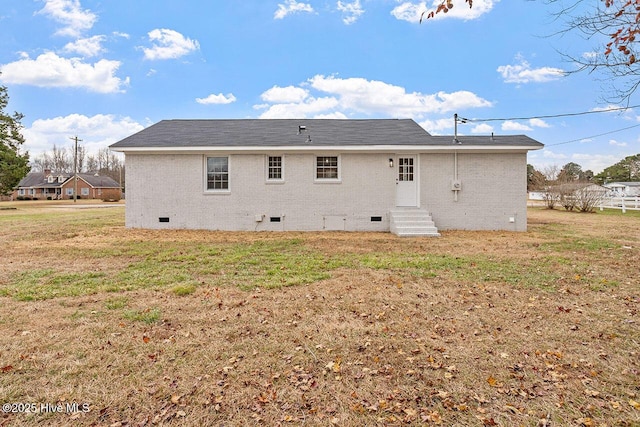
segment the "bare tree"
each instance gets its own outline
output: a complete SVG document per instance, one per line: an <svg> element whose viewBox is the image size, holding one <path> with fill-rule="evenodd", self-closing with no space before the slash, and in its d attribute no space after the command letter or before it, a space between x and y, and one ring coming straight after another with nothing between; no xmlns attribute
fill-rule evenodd
<svg viewBox="0 0 640 427"><path fill-rule="evenodd" d="M78 145L77 150L77 164L78 172L81 173L86 171L84 169L85 165L86 149L84 146Z"/></svg>
<svg viewBox="0 0 640 427"><path fill-rule="evenodd" d="M46 151L38 156L35 157L31 163L31 171L36 172L43 172L52 168L52 163L50 155Z"/></svg>
<svg viewBox="0 0 640 427"><path fill-rule="evenodd" d="M575 204L576 208L581 212L593 212L597 206L599 206L604 198L606 193L605 188L597 187L593 184L591 185L585 185L577 189L574 195L576 201Z"/></svg>
<svg viewBox="0 0 640 427"><path fill-rule="evenodd" d="M561 197L559 190L557 187L556 182L560 173L560 168L556 165L551 165L546 167L541 171L541 175L544 181L539 183L539 187L544 190L543 197L545 204L548 209L554 209L556 204L560 201Z"/></svg>
<svg viewBox="0 0 640 427"><path fill-rule="evenodd" d="M55 172L60 173L70 172L73 167L73 161L69 157L67 151L63 148L59 148L54 144L52 149L51 156L51 164L52 168Z"/></svg>
<svg viewBox="0 0 640 427"><path fill-rule="evenodd" d="M98 163L96 156L90 155L88 155L86 159L86 163L85 168L88 173L95 173L99 170Z"/></svg>
<svg viewBox="0 0 640 427"><path fill-rule="evenodd" d="M554 4L559 8L550 13L565 22L565 28L557 34L570 33L581 34L585 39L594 41L593 51L588 54L562 54L578 67L574 72L584 71L591 72L598 71L603 73L603 81L611 87L610 95L603 96L607 101L619 103L629 102L631 96L640 85L640 53L636 44L640 35L640 2L636 0L601 0L597 1L571 0L568 5L562 0L544 0L548 4ZM462 0L444 0L433 10L423 12L420 21L431 18L440 13L446 13L456 5L460 5ZM473 0L464 0L469 7L473 7Z"/></svg>

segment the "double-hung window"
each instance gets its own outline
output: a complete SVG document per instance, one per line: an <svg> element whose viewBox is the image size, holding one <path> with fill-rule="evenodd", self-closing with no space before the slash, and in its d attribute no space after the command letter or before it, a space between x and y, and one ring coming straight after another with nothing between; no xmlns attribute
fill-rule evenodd
<svg viewBox="0 0 640 427"><path fill-rule="evenodd" d="M330 180L337 181L339 178L339 160L337 156L316 156L316 180Z"/></svg>
<svg viewBox="0 0 640 427"><path fill-rule="evenodd" d="M280 182L284 180L284 169L283 156L267 156L267 181L276 181Z"/></svg>
<svg viewBox="0 0 640 427"><path fill-rule="evenodd" d="M207 157L206 160L207 173L206 182L206 190L211 191L229 191L229 157Z"/></svg>

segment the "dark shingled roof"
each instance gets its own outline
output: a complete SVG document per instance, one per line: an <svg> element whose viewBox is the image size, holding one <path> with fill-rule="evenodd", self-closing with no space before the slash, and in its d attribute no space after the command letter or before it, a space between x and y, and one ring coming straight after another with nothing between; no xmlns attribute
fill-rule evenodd
<svg viewBox="0 0 640 427"><path fill-rule="evenodd" d="M231 119L229 120L163 120L112 145L112 149L140 148L225 147L291 147L312 146L323 147L396 145L401 146L453 146L453 136L432 136L414 121L410 119L374 119L352 120L330 119ZM468 136L458 138L463 144L482 146L516 146L532 149L542 148L542 144L524 135L489 137ZM305 129L299 130L302 125Z"/></svg>
<svg viewBox="0 0 640 427"><path fill-rule="evenodd" d="M53 183L49 183L47 177L50 176L40 172L30 172L18 184L17 188L55 188L60 187L70 179L73 178L73 174L65 173L53 173L50 175L54 177ZM120 184L110 177L102 175L96 176L93 174L78 173L78 177L84 180L91 186L97 188L119 188ZM58 178L59 176L63 176L63 181L59 183Z"/></svg>

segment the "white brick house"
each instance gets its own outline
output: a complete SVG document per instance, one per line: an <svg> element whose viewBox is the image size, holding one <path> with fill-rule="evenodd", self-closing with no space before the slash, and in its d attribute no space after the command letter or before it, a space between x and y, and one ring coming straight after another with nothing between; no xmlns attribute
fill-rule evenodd
<svg viewBox="0 0 640 427"><path fill-rule="evenodd" d="M126 226L137 228L175 228L225 230L301 230L391 231L401 235L437 235L437 229L507 230L526 231L526 160L528 151L543 148L542 144L526 136L462 136L456 142L452 136L432 136L412 120L288 120L170 120L162 121L112 145L110 149L125 153L127 169L126 192Z"/></svg>

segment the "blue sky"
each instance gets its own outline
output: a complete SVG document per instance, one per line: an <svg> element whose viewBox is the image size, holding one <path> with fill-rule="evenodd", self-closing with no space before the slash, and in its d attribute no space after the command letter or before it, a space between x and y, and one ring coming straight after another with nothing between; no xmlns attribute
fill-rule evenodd
<svg viewBox="0 0 640 427"><path fill-rule="evenodd" d="M453 134L454 113L466 118L489 119L525 118L594 111L611 107L602 101L604 76L586 73L565 73L576 68L558 52L585 56L598 47L598 40L584 41L575 34L553 36L564 24L552 17L553 8L541 1L519 0L475 0L471 10L460 0L451 12L420 24L418 17L436 1L375 0L0 0L0 83L8 87L10 98L9 110L24 113L26 147L33 157L56 146L71 147L70 137L77 135L90 153L161 120L177 118L412 118L434 135ZM476 122L459 125L459 134L525 134L546 144L546 149L530 153L528 161L539 169L574 162L597 173L626 156L640 153L640 111L629 110L576 116Z"/></svg>

